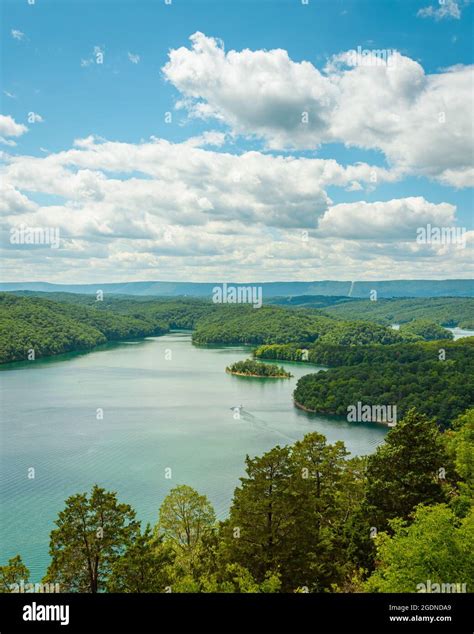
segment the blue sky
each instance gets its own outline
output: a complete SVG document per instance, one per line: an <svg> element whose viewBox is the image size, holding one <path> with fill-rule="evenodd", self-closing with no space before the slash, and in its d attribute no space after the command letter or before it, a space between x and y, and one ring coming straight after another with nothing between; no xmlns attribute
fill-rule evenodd
<svg viewBox="0 0 474 634"><path fill-rule="evenodd" d="M457 138L466 132L465 118L452 124L459 111L455 102L447 110L448 122L438 142L453 159L433 155L433 148L421 133L414 138L416 152L410 148L410 135L402 130L387 142L381 123L373 134L367 121L391 100L382 89L372 102L370 92L356 96L357 111L351 124L351 84L339 88L342 96L334 97L332 86L319 98L316 71L326 78L328 62L341 53L356 49L395 51L409 69L394 89L394 105L400 91L410 104L406 123L416 131L425 120L414 100L429 102L428 89L415 93L428 76L455 77L445 69L472 64L473 2L440 0L310 0L306 6L299 0L228 1L172 0L170 6L161 0L34 0L6 0L3 4L2 35L2 114L29 130L6 137L4 161L8 181L20 207L8 210L4 232L22 217L30 225L58 224L66 240L61 250L46 252L37 245L28 250L7 245L10 278L67 279L70 269L79 270L82 282L98 276L125 279L187 279L202 264L199 277L209 279L224 270L229 275L241 265L243 277L315 279L340 277L347 268L334 263L342 239L353 276L363 276L421 277L424 267L429 277L455 277L460 266L464 277L466 250L458 263L439 249L421 247L418 260L410 244L404 254L395 243L408 228L386 225L387 256L383 256L382 237L369 227L357 244L340 223L357 223L358 211L337 205L381 203L416 198L432 205L452 205L455 212L435 207L430 212L411 202L402 214L450 224L472 229L472 188L466 176L466 157L472 149L472 126L462 149ZM179 146L210 131L224 136L212 146L195 144L197 160L216 162L216 154L238 156L254 150L261 157L333 160L344 168L362 162L373 168L402 171L396 178L377 178L377 183L321 182L321 190L328 199L324 206L320 192L294 194L300 198L315 196L313 224L310 199L298 213L301 221L287 219L284 210L268 223L262 210L272 198L243 199L244 214L226 209L226 194L214 200L212 183L207 184L209 195L191 191L191 184L178 169L171 182L183 183L178 195L198 201L207 217L190 218L186 210L166 216L161 199L148 210L157 222L148 239L142 228L151 226L148 218L135 237L126 235L126 212L115 227L110 204L90 210L72 185L70 192L51 182L48 170L61 163L61 153L73 150L75 140L94 137L96 146L108 141L142 148L153 137ZM105 186L103 179L128 180L128 193L134 181L154 180L167 186L158 175L138 164L113 169L85 158L76 163L68 159L60 165L69 175L100 180L91 187ZM294 80L295 108L313 101L331 132L312 127L307 139L294 140L286 121ZM210 240L208 247L195 251L189 246L212 236L237 235L250 221L259 245L268 235L274 244L258 254L252 243L219 253L218 240ZM239 55L246 49L263 57L221 62L222 78L200 68L219 56L219 47ZM308 231L316 252L307 252L300 269L288 231ZM199 31L205 46L217 37L217 44L201 55L188 38ZM285 88L253 92L245 80L258 82L260 62L265 85ZM264 56L274 49L285 50L290 64L283 59L268 66ZM291 188L281 188L277 204L293 205ZM366 208L379 229L384 206ZM178 55L167 72L170 50L178 51L184 46L191 55ZM26 169L34 169L38 185L27 185ZM460 100L470 76L459 73ZM327 236L318 229L318 219L326 215ZM241 84L225 85L234 69ZM334 99L341 101L326 114L326 101ZM206 117L196 112L196 104L206 104ZM434 98L453 87L433 88ZM161 231L167 225L166 242L160 248ZM90 145L75 151L97 154ZM249 63L248 76L236 65ZM301 62L312 66L308 79ZM231 105L242 100L242 113ZM130 223L140 222L130 209ZM172 112L172 123L165 122L166 112ZM322 249L328 247L325 270ZM97 51L103 55L103 63L97 63ZM83 208L83 223L75 222ZM71 222L70 208L78 210ZM342 108L345 120L336 120ZM32 123L30 112L40 116ZM425 75L417 80L418 67ZM35 163L21 157L37 157Z"/></svg>

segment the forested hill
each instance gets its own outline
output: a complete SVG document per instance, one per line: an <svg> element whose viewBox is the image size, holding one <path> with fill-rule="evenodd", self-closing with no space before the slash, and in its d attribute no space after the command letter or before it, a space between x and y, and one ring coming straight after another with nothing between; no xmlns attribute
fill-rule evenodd
<svg viewBox="0 0 474 634"><path fill-rule="evenodd" d="M110 311L82 306L56 302L34 297L26 298L0 292L0 363L31 359L31 351L34 351L34 358L38 358L78 350L87 350L109 341L163 334L168 328L167 323L142 316L123 315Z"/></svg>
<svg viewBox="0 0 474 634"><path fill-rule="evenodd" d="M258 309L243 305L231 307L222 307L219 311L205 316L197 322L192 341L197 345L238 343L247 344L260 344L302 342L310 343L317 340L321 342L348 345L361 345L375 343L388 344L420 340L419 336L410 332L400 333L390 328L374 323L355 321L344 321L315 310L291 310L273 306L264 306Z"/></svg>
<svg viewBox="0 0 474 634"><path fill-rule="evenodd" d="M316 341L320 344L354 346L411 342L452 335L435 324L424 321L413 322L397 331L383 324L367 321L342 319L319 310L309 309L292 309L275 306L264 306L257 309L250 305L223 305L197 298L141 298L104 295L99 301L96 296L61 293L36 296L25 291L20 295L0 292L0 363L26 359L29 350L34 349L36 358L76 350L86 350L108 341L162 334L172 328L193 329L193 342L198 345L217 344L310 344Z"/></svg>
<svg viewBox="0 0 474 634"><path fill-rule="evenodd" d="M366 405L396 405L400 418L414 407L447 428L454 419L474 403L474 339L468 338L452 342L435 342L398 346L373 346L354 348L341 348L315 345L312 358L313 362L326 363L335 366L327 371L306 375L299 379L294 395L295 403L310 411L346 416L349 407L360 402ZM257 356L263 358L272 358L263 348Z"/></svg>
<svg viewBox="0 0 474 634"><path fill-rule="evenodd" d="M345 319L362 319L387 324L409 322L413 320L427 319L440 325L448 327L458 326L465 329L474 329L474 298L463 298L459 297L439 298L427 298L378 299L378 301L371 301L367 299L334 304L330 306L325 306L323 310L328 314Z"/></svg>

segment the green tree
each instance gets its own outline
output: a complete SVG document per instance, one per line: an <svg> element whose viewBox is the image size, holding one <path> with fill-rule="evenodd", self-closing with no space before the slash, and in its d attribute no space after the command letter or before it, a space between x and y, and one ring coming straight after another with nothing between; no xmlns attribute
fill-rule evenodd
<svg viewBox="0 0 474 634"><path fill-rule="evenodd" d="M114 563L126 550L139 533L139 524L135 518L135 513L129 505L117 502L116 492L109 492L95 485L92 490L89 499L86 493L74 495L67 499L65 509L60 512L56 521L57 528L52 531L50 537L50 551L51 561L44 582L60 583L64 591L90 592L94 593L104 591Z"/></svg>
<svg viewBox="0 0 474 634"><path fill-rule="evenodd" d="M452 430L447 430L444 435L446 443L447 450L455 466L455 476L457 487L457 494L452 501L452 505L458 515L463 516L467 513L473 504L474 500L474 408L471 408L457 418L453 423Z"/></svg>
<svg viewBox="0 0 474 634"><path fill-rule="evenodd" d="M283 584L294 589L298 586L305 586L314 591L320 591L343 578L347 558L345 553L343 541L343 528L350 514L363 497L363 462L358 459L351 461L345 460L348 454L343 443L339 441L332 445L327 443L323 435L313 432L294 444L290 457L292 474L288 500L288 507L292 518L287 563L281 571Z"/></svg>
<svg viewBox="0 0 474 634"><path fill-rule="evenodd" d="M195 579L191 576L186 576L173 585L173 592L182 593L200 592L207 593L275 593L280 591L281 585L278 574L268 573L262 582L257 582L249 571L241 565L234 563L227 563L220 572L202 576L198 579Z"/></svg>
<svg viewBox="0 0 474 634"><path fill-rule="evenodd" d="M370 592L419 592L424 590L422 584L461 584L466 583L465 591L472 592L474 588L474 553L472 546L474 539L474 509L463 520L459 520L445 504L430 506L420 505L415 511L413 523L409 525L401 519L391 520L392 536L385 532L380 533L376 538L377 554L377 568L365 585L365 589ZM463 591L461 587L455 591Z"/></svg>
<svg viewBox="0 0 474 634"><path fill-rule="evenodd" d="M365 460L360 458L349 460L343 443L327 444L325 437L317 433L310 433L291 447L276 447L262 456L254 459L247 458L247 477L241 478L242 484L235 491L229 519L223 525L222 533L229 560L247 568L258 584L269 574L279 574L283 591L296 591L299 587L317 591L328 589L335 583L342 581L349 572L351 565L347 558L344 528L350 516L359 506L364 494Z"/></svg>
<svg viewBox="0 0 474 634"><path fill-rule="evenodd" d="M258 583L263 582L268 573L278 573L282 563L289 555L289 541L291 520L288 503L288 492L290 468L289 459L289 448L276 446L261 457L252 458L246 457L246 477L241 478L241 486L236 488L230 512L230 516L223 529L223 534L231 562L237 563L248 570Z"/></svg>
<svg viewBox="0 0 474 634"><path fill-rule="evenodd" d="M0 593L7 593L12 592L13 587L20 584L22 580L25 584L28 582L30 573L28 568L24 564L20 555L18 555L8 560L7 564L3 566L0 566Z"/></svg>
<svg viewBox="0 0 474 634"><path fill-rule="evenodd" d="M153 534L148 524L143 534L138 534L122 555L113 563L110 575L107 582L107 588L108 592L141 593L162 592L170 583L168 567L172 564L174 558L171 550L165 546L160 538Z"/></svg>
<svg viewBox="0 0 474 634"><path fill-rule="evenodd" d="M368 459L366 497L364 505L374 527L379 531L386 529L388 520L396 517L407 519L418 504L433 504L445 501L445 495L440 474L444 477L452 471L452 466L444 445L442 435L434 422L414 410L410 410L401 422L390 430L383 443Z"/></svg>
<svg viewBox="0 0 474 634"><path fill-rule="evenodd" d="M155 531L174 546L179 562L189 571L197 561L203 538L211 531L215 524L216 520L214 509L206 496L200 494L190 486L180 485L171 490L164 500L159 511L159 520Z"/></svg>

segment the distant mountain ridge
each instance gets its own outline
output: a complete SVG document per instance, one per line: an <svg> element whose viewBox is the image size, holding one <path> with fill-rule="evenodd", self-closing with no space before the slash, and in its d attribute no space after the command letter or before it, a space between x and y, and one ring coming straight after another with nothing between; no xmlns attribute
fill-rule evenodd
<svg viewBox="0 0 474 634"><path fill-rule="evenodd" d="M267 282L252 282L246 283L226 282L227 286L262 286L263 298L308 295L345 296L353 298L368 298L371 291L376 290L378 298L404 297L474 297L474 280L460 279L449 279L447 280L411 280L359 281ZM64 292L88 294L94 294L99 290L112 294L147 296L166 296L173 297L180 296L203 297L211 298L213 290L216 286L221 286L222 282L205 283L195 282L176 282L144 281L142 282L128 282L85 284L56 284L45 282L10 282L0 283L0 291L13 291L24 290L40 292Z"/></svg>

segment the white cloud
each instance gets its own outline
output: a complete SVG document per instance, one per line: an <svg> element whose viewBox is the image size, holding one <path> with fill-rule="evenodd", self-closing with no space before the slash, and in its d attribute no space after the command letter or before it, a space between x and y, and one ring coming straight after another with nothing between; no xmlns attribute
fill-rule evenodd
<svg viewBox="0 0 474 634"><path fill-rule="evenodd" d="M25 34L19 30L17 29L11 29L11 36L15 39L20 41L24 39L25 38Z"/></svg>
<svg viewBox="0 0 474 634"><path fill-rule="evenodd" d="M140 55L131 53L132 52L128 52L128 58L130 62L134 64L138 64L140 61Z"/></svg>
<svg viewBox="0 0 474 634"><path fill-rule="evenodd" d="M471 264L465 250L415 243L414 228L429 222L434 225L454 222L455 207L447 203L433 204L421 197L368 203L333 204L325 191L328 186L357 189L353 183L373 187L372 178L376 173L378 183L396 181L399 173L365 164L341 166L334 160L269 155L257 151L238 155L210 150L185 143L173 143L160 139L138 144L108 142L91 136L76 140L72 149L41 157L4 155L1 237L5 247L4 278L69 280L73 268L78 279L234 279L237 271L241 280L384 278L405 277L450 276L469 275ZM61 249L45 252L8 244L10 226L23 223L29 226L60 227L62 239ZM54 203L36 204L35 194L53 196ZM309 240L302 238L309 231Z"/></svg>
<svg viewBox="0 0 474 634"><path fill-rule="evenodd" d="M447 203L434 204L429 202L422 197L401 198L388 201L344 203L330 207L319 222L318 233L325 236L336 236L348 239L353 239L394 241L403 238L407 240L413 239L416 235L416 229L429 223L435 226L453 226L455 222L455 206Z"/></svg>
<svg viewBox="0 0 474 634"><path fill-rule="evenodd" d="M7 115L0 115L0 142L6 145L13 146L17 144L11 139L8 137L18 137L25 133L28 129L25 125L17 123L11 116Z"/></svg>
<svg viewBox="0 0 474 634"><path fill-rule="evenodd" d="M341 142L348 146L382 151L390 164L407 173L421 174L455 186L466 186L470 184L473 144L471 113L473 108L472 67L457 66L436 74L426 74L419 63L395 51L386 62L372 65L349 65L349 53L342 53L331 59L323 73L308 61L293 62L285 50L225 51L220 41L196 32L191 38L192 46L171 50L168 63L163 67L164 76L183 94L176 107L186 109L190 116L206 119L213 118L228 124L234 133L262 138L271 149L313 149L324 143Z"/></svg>
<svg viewBox="0 0 474 634"><path fill-rule="evenodd" d="M325 212L331 202L324 188L330 185L346 187L355 181L372 186L374 178L377 182L397 181L398 173L361 163L344 167L333 160L298 158L268 155L257 152L248 152L238 155L201 149L198 145L221 144L224 140L219 133L211 133L177 145L160 139L138 145L113 142L100 142L92 136L74 141L75 149L50 155L44 158L26 157L10 157L9 164L4 171L4 178L18 188L59 195L89 206L91 200L103 200L120 208L133 210L150 209L150 213L171 218L174 223L201 224L207 220L206 215L212 220L240 221L278 227L316 227L317 218ZM104 176L108 171L116 174L141 173L148 178L130 178L121 180Z"/></svg>
<svg viewBox="0 0 474 634"><path fill-rule="evenodd" d="M194 147L212 146L217 147L221 146L225 143L226 139L226 134L216 131L207 131L200 135L195 137L191 137L183 143L189 146Z"/></svg>
<svg viewBox="0 0 474 634"><path fill-rule="evenodd" d="M436 6L430 5L420 9L417 14L418 17L426 18L431 17L436 20L440 20L448 18L460 19L461 15L461 3L457 0L439 0ZM466 4L470 1L468 0L463 3Z"/></svg>
<svg viewBox="0 0 474 634"><path fill-rule="evenodd" d="M11 184L3 184L0 199L0 213L11 215L29 213L36 211L38 207L34 202L13 187Z"/></svg>

